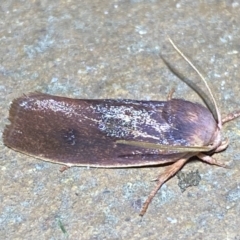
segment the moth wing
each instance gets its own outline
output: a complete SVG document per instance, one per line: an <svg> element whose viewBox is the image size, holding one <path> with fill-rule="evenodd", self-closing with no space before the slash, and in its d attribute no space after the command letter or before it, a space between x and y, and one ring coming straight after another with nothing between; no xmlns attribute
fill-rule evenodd
<svg viewBox="0 0 240 240"><path fill-rule="evenodd" d="M154 165L169 162L173 162L189 154L188 152L181 152L178 150L168 150L150 149L139 146L132 146L125 144L118 144L115 142L119 140L134 141L143 141L156 144L168 145L170 146L180 142L184 147L185 143L184 137L175 143L174 136L171 135L171 127L163 116L162 112L166 102L152 101L118 100L93 100L75 99L53 96L47 94L37 93L32 93L14 100L11 106L9 119L11 123L5 129L3 134L4 144L9 147L15 150L40 159L69 166L119 167Z"/></svg>

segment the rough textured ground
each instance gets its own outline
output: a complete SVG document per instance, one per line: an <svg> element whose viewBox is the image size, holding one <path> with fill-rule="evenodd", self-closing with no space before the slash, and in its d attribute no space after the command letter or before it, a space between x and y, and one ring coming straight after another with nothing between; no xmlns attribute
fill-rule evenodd
<svg viewBox="0 0 240 240"><path fill-rule="evenodd" d="M193 79L198 78L179 57L167 41L167 35L171 36L184 52L190 56L204 70L210 81L223 115L239 107L240 75L239 65L240 37L240 6L238 1L102 1L44 1L6 1L0 3L0 89L1 133L7 121L8 109L12 100L24 93L38 91L58 95L79 98L123 98L165 100L168 92L175 86L176 91L175 96L198 102L196 94L175 77L166 67L159 56L161 53L183 73ZM140 207L156 183L150 182L165 168L102 169L72 168L62 173L58 172L61 166L28 157L9 149L1 144L0 207L0 239L165 239L240 239L239 227L240 223L240 158L239 153L240 143L240 119L225 126L223 136L230 138L230 146L226 151L216 155L216 158L229 164L229 169L215 167L196 161L188 163L182 171L186 173L198 171L201 177L200 184L187 188L183 193L178 185L178 178L175 177L165 184L154 199L145 216L141 219L138 215Z"/></svg>

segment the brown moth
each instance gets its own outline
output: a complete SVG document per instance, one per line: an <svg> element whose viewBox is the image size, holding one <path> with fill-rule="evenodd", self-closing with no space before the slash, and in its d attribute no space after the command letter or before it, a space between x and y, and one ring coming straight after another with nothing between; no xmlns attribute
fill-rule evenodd
<svg viewBox="0 0 240 240"><path fill-rule="evenodd" d="M30 93L14 100L11 106L9 115L10 125L6 126L3 135L4 144L10 148L28 155L47 161L64 165L68 167L77 166L84 166L110 168L159 165L169 163L174 163L165 169L164 173L157 178L157 185L145 202L139 215L144 215L150 203L162 184L178 172L191 157L195 156L207 163L224 166L209 155L227 149L228 141L222 141L220 132L223 124L240 116L240 110L228 115L222 120L214 97L205 79L199 71L176 46L170 38L169 40L175 49L191 66L197 73L205 84L214 107L209 109L197 103L193 103L182 99L173 99L169 97L168 101L141 101L125 99L120 100L106 99L74 99L49 95L41 93Z"/></svg>

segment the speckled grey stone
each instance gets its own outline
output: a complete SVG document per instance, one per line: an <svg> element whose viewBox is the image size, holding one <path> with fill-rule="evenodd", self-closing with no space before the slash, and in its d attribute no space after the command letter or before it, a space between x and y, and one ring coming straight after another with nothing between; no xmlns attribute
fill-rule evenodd
<svg viewBox="0 0 240 240"><path fill-rule="evenodd" d="M204 72L208 77L223 115L240 107L240 72L239 68L240 34L240 6L238 1L99 1L52 1L17 1L2 0L0 4L0 108L2 119L0 123L1 133L7 121L8 109L12 100L25 93L37 91L64 96L79 98L123 98L164 100L171 89L175 88L175 97L181 97L193 101L199 101L197 95L169 71L159 56L160 53L190 79L197 79L196 75L176 53L167 41L167 35L171 36L177 44ZM154 179L164 168L101 169L73 168L61 173L59 165L43 162L10 150L1 144L0 149L1 184L0 201L0 239L140 239L220 239L240 239L239 227L240 223L239 213L240 163L239 149L240 137L240 119L225 125L222 136L229 138L230 144L227 150L214 156L219 160L228 163L228 169L211 166L198 161L192 161L183 168L186 172L198 170L202 178L198 186L188 187L183 194L178 186L176 176L167 182L157 194L143 219L138 216L141 205L155 185Z"/></svg>

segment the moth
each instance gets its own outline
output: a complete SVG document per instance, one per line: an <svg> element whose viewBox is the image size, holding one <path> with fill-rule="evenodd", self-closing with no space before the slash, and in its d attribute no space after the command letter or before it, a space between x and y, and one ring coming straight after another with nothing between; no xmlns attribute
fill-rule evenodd
<svg viewBox="0 0 240 240"><path fill-rule="evenodd" d="M141 209L140 216L144 215L151 201L164 182L177 173L190 158L195 156L205 162L221 166L226 166L210 156L227 148L229 141L221 139L221 130L223 124L240 116L240 111L233 112L222 119L214 97L205 79L200 72L178 48L170 38L170 42L175 49L191 66L198 74L208 90L210 100L214 108L208 108L198 103L194 103L183 99L175 99L170 96L167 101L141 101L125 99L120 100L106 99L74 99L50 95L42 93L31 93L13 100L10 109L9 118L10 124L6 126L3 135L4 144L14 150L49 162L61 164L68 167L77 166L84 166L108 168L115 168L149 166L171 163L157 179L156 187L150 194Z"/></svg>

